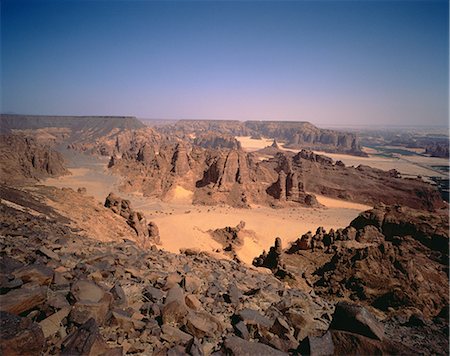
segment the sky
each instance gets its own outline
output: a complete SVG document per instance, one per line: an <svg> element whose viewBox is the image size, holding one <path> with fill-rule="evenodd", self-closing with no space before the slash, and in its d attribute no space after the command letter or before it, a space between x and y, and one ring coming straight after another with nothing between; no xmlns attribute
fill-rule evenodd
<svg viewBox="0 0 450 356"><path fill-rule="evenodd" d="M175 119L297 120L326 125L448 125L449 43L449 1L337 1L39 1L1 0L1 113L55 115L130 115L142 118Z"/></svg>

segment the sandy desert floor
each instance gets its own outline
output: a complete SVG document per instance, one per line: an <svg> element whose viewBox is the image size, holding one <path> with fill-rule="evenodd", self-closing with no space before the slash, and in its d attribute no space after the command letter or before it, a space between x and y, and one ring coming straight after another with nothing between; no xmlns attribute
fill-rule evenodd
<svg viewBox="0 0 450 356"><path fill-rule="evenodd" d="M238 209L225 206L198 206L190 204L192 193L180 187L176 187L169 203L144 197L138 194L126 194L119 192L117 186L119 178L110 174L106 168L107 160L102 160L68 151L64 153L68 167L72 174L58 178L46 179L43 184L59 187L67 187L76 190L80 187L85 187L88 195L92 195L98 202L103 202L108 194L112 191L127 199L131 200L133 208L144 212L148 221L153 221L158 225L162 242L162 248L172 252L177 252L184 248L195 248L210 252L221 250L222 246L211 238L207 230L231 226L236 226L241 220L246 222L245 230L250 230L245 236L244 244L237 252L240 259L247 263L251 263L252 259L274 244L275 237L281 237L285 246L308 231L314 231L319 226L323 226L327 230L331 228L335 229L347 226L360 212L371 207L319 196L318 201L325 206L321 208L306 208L302 207L278 209L272 209L267 207L255 206L250 209Z"/></svg>

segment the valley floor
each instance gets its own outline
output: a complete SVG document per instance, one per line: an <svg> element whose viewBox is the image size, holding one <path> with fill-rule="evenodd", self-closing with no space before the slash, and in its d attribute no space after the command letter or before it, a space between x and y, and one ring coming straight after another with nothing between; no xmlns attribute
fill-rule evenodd
<svg viewBox="0 0 450 356"><path fill-rule="evenodd" d="M237 251L238 257L246 263L251 264L253 258L257 256L264 250L268 250L276 237L280 237L285 247L307 231L314 231L319 226L324 226L325 230L342 228L348 225L360 212L372 207L318 196L318 200L325 207L319 208L306 208L302 207L275 209L259 206L255 206L250 209L238 209L225 206L201 206L189 204L189 191L178 189L172 200L167 202L147 198L140 195L127 194L119 192L118 187L119 178L109 173L106 167L108 161L67 150L62 152L67 160L67 166L72 174L57 178L46 179L43 184L60 188L65 187L76 190L80 187L85 187L88 195L92 195L98 201L103 203L106 197L111 191L131 201L133 208L144 213L148 221L154 221L159 228L163 249L172 252L177 252L184 248L195 248L210 252L218 250L222 251L222 246L211 238L207 230L239 225L239 221L245 221L245 243Z"/></svg>

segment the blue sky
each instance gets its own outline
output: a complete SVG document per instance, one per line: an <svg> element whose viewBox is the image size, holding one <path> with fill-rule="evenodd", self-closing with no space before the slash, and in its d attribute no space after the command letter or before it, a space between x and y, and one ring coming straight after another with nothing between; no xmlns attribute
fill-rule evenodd
<svg viewBox="0 0 450 356"><path fill-rule="evenodd" d="M6 1L1 2L1 28L2 112L37 114L96 115L133 115L144 118L240 119L306 120L318 124L343 124L448 125L448 49L449 10L447 1L145 1Z"/></svg>

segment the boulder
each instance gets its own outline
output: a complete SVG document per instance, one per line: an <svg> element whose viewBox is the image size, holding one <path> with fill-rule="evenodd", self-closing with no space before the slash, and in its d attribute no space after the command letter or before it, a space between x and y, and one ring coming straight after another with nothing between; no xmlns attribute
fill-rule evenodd
<svg viewBox="0 0 450 356"><path fill-rule="evenodd" d="M320 336L309 336L305 338L299 347L299 351L302 355L321 356L335 355L335 350L333 341L331 333L328 330L324 335Z"/></svg>
<svg viewBox="0 0 450 356"><path fill-rule="evenodd" d="M155 222L151 222L153 221L149 222L147 226L148 230L148 236L151 241L156 244L160 244L161 242L160 238L159 229Z"/></svg>
<svg viewBox="0 0 450 356"><path fill-rule="evenodd" d="M210 337L219 336L222 331L222 328L220 322L216 320L213 316L205 312L195 312L197 313L190 312L186 319L186 330L192 335L198 338L202 338L206 336Z"/></svg>
<svg viewBox="0 0 450 356"><path fill-rule="evenodd" d="M45 302L47 295L47 287L41 286L34 284L29 284L22 287L22 288L9 291L8 293L0 296L0 311L5 311L17 315L34 308L39 306Z"/></svg>
<svg viewBox="0 0 450 356"><path fill-rule="evenodd" d="M184 319L188 313L188 309L186 305L185 300L183 289L178 285L176 285L168 291L164 305L162 309L162 318L163 324L169 323L178 324L184 324Z"/></svg>
<svg viewBox="0 0 450 356"><path fill-rule="evenodd" d="M345 302L339 302L336 307L330 327L331 329L338 330L348 331L378 340L383 340L384 336L384 329L383 324L376 319L366 308L356 304Z"/></svg>
<svg viewBox="0 0 450 356"><path fill-rule="evenodd" d="M71 292L76 301L81 302L89 302L96 303L100 301L103 297L105 295L105 291L100 287L92 281L84 280L78 280L72 285Z"/></svg>
<svg viewBox="0 0 450 356"><path fill-rule="evenodd" d="M95 320L96 324L101 325L105 322L107 315L113 299L112 295L107 291L102 297L102 298L96 301L90 300L85 299L75 303L70 313L70 317L71 321L77 324L82 324L91 318Z"/></svg>
<svg viewBox="0 0 450 356"><path fill-rule="evenodd" d="M172 326L165 324L161 327L162 332L161 337L161 339L168 341L168 342L178 344L185 345L194 338L190 335Z"/></svg>
<svg viewBox="0 0 450 356"><path fill-rule="evenodd" d="M21 268L13 272L14 277L20 279L25 283L31 282L35 282L41 285L47 285L51 283L54 273L52 269L44 265L37 264L33 264Z"/></svg>
<svg viewBox="0 0 450 356"><path fill-rule="evenodd" d="M267 345L255 342L251 342L235 336L231 336L226 338L224 342L224 347L226 352L231 355L242 356L262 355L267 356L277 356L288 355L288 354L275 349Z"/></svg>
<svg viewBox="0 0 450 356"><path fill-rule="evenodd" d="M91 318L78 328L73 330L63 341L61 347L62 350L61 355L87 355L91 356L98 355L106 355L117 356L122 355L122 347L114 348L110 348L103 339L99 333L99 329L94 319Z"/></svg>
<svg viewBox="0 0 450 356"><path fill-rule="evenodd" d="M62 320L66 317L67 317L71 309L70 307L66 307L51 315L45 319L40 322L39 324L42 329L45 338L46 338L55 334L60 330Z"/></svg>
<svg viewBox="0 0 450 356"><path fill-rule="evenodd" d="M247 308L242 310L237 313L238 317L247 325L257 325L269 329L273 326L273 321L259 313L257 310Z"/></svg>
<svg viewBox="0 0 450 356"><path fill-rule="evenodd" d="M412 355L417 354L417 351L412 349L405 345L397 342L393 342L389 340L385 340L381 341L366 337L362 335L344 331L332 330L331 334L334 347L334 353L337 355Z"/></svg>

